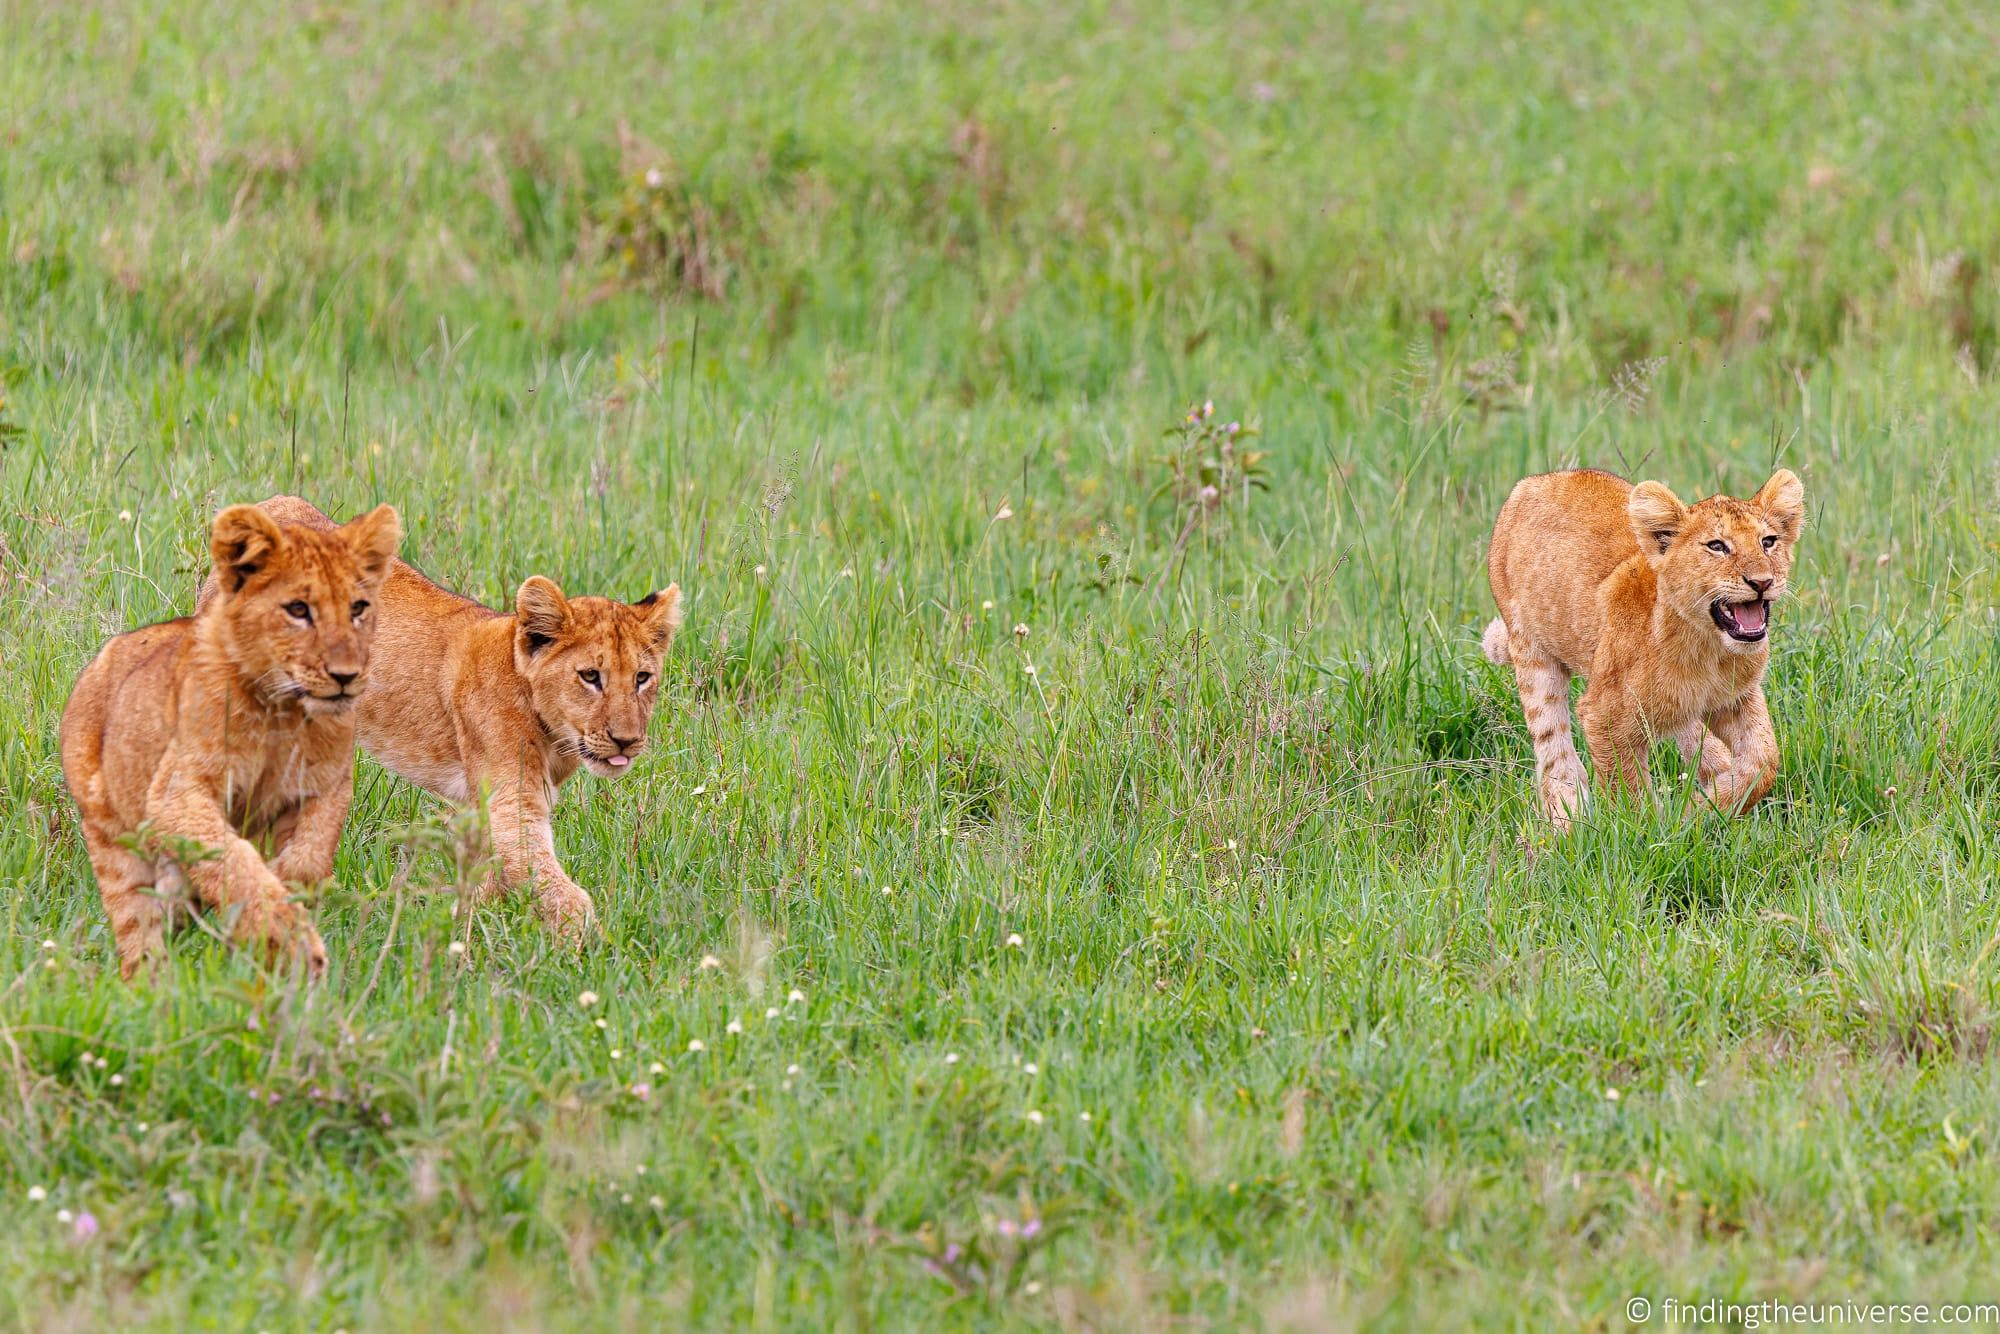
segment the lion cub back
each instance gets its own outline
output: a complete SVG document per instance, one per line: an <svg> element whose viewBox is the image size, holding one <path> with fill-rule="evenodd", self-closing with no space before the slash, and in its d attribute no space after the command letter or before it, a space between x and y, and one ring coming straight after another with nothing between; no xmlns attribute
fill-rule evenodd
<svg viewBox="0 0 2000 1334"><path fill-rule="evenodd" d="M1489 626L1487 653L1504 662L1495 650L1525 639L1571 672L1583 673L1592 661L1601 627L1597 587L1624 562L1639 554L1626 509L1631 484L1611 474L1594 470L1573 470L1528 477L1514 487L1495 524L1488 555L1489 582L1504 623L1505 641Z"/></svg>
<svg viewBox="0 0 2000 1334"><path fill-rule="evenodd" d="M194 624L188 617L125 632L109 640L77 680L62 717L60 737L61 757L66 780L86 818L135 826L142 820L144 795L173 726L180 658ZM106 733L113 714L131 718L131 724ZM150 707L132 708L138 701L150 702Z"/></svg>

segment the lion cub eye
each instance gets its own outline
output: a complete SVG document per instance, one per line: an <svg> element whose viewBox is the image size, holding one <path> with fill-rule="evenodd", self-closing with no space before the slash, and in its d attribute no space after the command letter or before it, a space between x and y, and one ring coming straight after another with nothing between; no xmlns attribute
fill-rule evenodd
<svg viewBox="0 0 2000 1334"><path fill-rule="evenodd" d="M599 672L594 669L580 669L578 675L583 682L594 689L601 686L601 678Z"/></svg>
<svg viewBox="0 0 2000 1334"><path fill-rule="evenodd" d="M358 600L351 605L350 612L353 619L358 620L366 613L371 605L365 600Z"/></svg>
<svg viewBox="0 0 2000 1334"><path fill-rule="evenodd" d="M287 615L310 624L312 619L310 607L302 601L293 601L283 608Z"/></svg>
<svg viewBox="0 0 2000 1334"><path fill-rule="evenodd" d="M1778 540L1775 535L1765 535L1762 539L1762 545L1765 550L1770 550L1774 548Z"/></svg>
<svg viewBox="0 0 2000 1334"><path fill-rule="evenodd" d="M636 674L635 681L636 686L641 687L645 686L652 678L652 672L641 671Z"/></svg>
<svg viewBox="0 0 2000 1334"><path fill-rule="evenodd" d="M1719 555L1729 554L1730 548L1726 542L1719 540L1711 540L1705 544L1708 550Z"/></svg>

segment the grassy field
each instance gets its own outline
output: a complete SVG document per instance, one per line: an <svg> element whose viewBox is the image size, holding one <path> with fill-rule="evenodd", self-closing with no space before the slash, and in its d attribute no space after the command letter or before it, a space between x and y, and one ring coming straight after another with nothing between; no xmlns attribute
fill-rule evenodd
<svg viewBox="0 0 2000 1334"><path fill-rule="evenodd" d="M1627 1299L1998 1298L2000 662L1995 655L2000 104L1990 94L2000 18L1976 4L1313 3L1218 4L0 4L0 1323L264 1328L1625 1326ZM461 911L445 813L368 762L321 922L333 968L309 994L194 935L150 989L121 985L55 753L65 691L105 636L191 607L213 508L285 488L341 513L392 500L421 568L491 602L531 573L626 598L676 578L691 597L649 756L631 780L568 789L557 838L605 927L580 953L552 945L521 901ZM1770 688L1785 764L1771 801L1734 823L1695 808L1669 756L1654 805L1608 806L1563 840L1539 825L1512 681L1480 657L1486 529L1518 475L1577 462L1746 494L1782 460L1809 488L1796 598L1778 616ZM1206 506L1188 410L1208 400L1263 456Z"/></svg>

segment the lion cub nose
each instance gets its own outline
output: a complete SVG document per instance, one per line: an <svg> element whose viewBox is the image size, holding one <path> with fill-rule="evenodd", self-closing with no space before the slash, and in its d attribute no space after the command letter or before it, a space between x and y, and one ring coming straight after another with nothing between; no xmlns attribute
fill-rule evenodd
<svg viewBox="0 0 2000 1334"><path fill-rule="evenodd" d="M629 751L641 741L643 737L622 737L615 734L608 734L611 741L622 751Z"/></svg>
<svg viewBox="0 0 2000 1334"><path fill-rule="evenodd" d="M1745 581L1760 597L1766 593L1774 583L1774 578L1766 577L1761 579L1745 576Z"/></svg>
<svg viewBox="0 0 2000 1334"><path fill-rule="evenodd" d="M361 675L357 672L341 672L329 670L328 675L334 682L344 690Z"/></svg>

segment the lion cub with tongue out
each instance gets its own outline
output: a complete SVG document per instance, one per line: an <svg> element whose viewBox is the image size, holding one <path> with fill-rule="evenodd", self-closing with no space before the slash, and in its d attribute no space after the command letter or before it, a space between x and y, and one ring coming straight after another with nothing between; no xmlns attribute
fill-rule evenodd
<svg viewBox="0 0 2000 1334"><path fill-rule="evenodd" d="M1588 679L1579 709L1594 768L1615 786L1633 792L1646 786L1648 747L1656 737L1671 737L1697 766L1704 793L1722 810L1736 814L1763 798L1774 782L1780 757L1763 693L1772 603L1784 595L1804 515L1803 485L1790 470L1779 470L1748 501L1717 495L1686 506L1661 482L1629 483L1606 472L1575 470L1530 477L1515 485L1496 522L1489 550L1489 580L1501 614L1484 631L1483 649L1495 664L1512 664L1536 754L1539 798L1548 817L1563 830L1584 803L1585 776L1572 739L1568 685L1573 674Z"/></svg>
<svg viewBox="0 0 2000 1334"><path fill-rule="evenodd" d="M499 875L491 890L531 886L542 918L566 935L576 936L595 914L591 898L565 871L555 849L550 815L559 788L580 768L603 780L627 775L646 744L663 657L681 622L681 592L674 583L631 604L599 597L568 597L549 579L534 575L519 587L512 613L497 612L439 587L401 559L391 561L375 597L378 619L370 686L356 710L356 739L381 765L457 805L486 799ZM335 523L313 505L295 496L275 496L255 508L285 524L311 531L332 531ZM202 600L217 596L212 583Z"/></svg>

